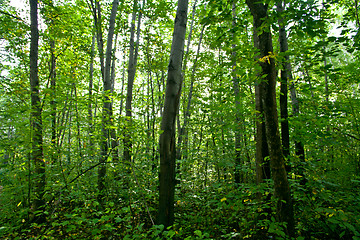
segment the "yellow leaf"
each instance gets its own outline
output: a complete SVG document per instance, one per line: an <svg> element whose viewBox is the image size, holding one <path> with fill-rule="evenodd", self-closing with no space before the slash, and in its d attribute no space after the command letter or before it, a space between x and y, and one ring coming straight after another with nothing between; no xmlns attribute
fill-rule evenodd
<svg viewBox="0 0 360 240"><path fill-rule="evenodd" d="M221 202L223 202L227 200L225 196L224 198L221 199Z"/></svg>
<svg viewBox="0 0 360 240"><path fill-rule="evenodd" d="M20 206L22 202L20 201L17 206L18 208Z"/></svg>

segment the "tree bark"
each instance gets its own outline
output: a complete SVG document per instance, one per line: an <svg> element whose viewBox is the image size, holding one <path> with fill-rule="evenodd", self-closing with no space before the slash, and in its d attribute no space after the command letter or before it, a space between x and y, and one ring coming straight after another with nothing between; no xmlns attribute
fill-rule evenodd
<svg viewBox="0 0 360 240"><path fill-rule="evenodd" d="M181 94L182 78L182 62L183 58L186 29L188 4L188 0L179 0L176 16L171 49L171 53L168 68L168 74L166 86L164 108L161 124L161 128L162 132L159 139L160 163L160 171L159 180L160 184L159 193L159 197L158 224L162 224L166 227L172 225L174 222L174 205L175 183L175 165L176 159L175 122L179 107L179 102Z"/></svg>
<svg viewBox="0 0 360 240"><path fill-rule="evenodd" d="M45 174L45 162L43 154L43 139L42 119L41 102L39 94L38 60L38 43L39 39L38 22L38 5L37 0L30 0L31 39L30 48L30 76L31 98L31 113L30 113L32 137L31 158L35 166L33 178L34 180L34 200L32 204L34 214L33 221L38 223L42 223L46 220L44 212L45 202L44 197L46 181Z"/></svg>
<svg viewBox="0 0 360 240"><path fill-rule="evenodd" d="M182 150L187 148L185 143L183 148L183 145L182 147L183 138L185 134L186 129L185 129L187 124L186 123L187 113L186 115L187 110L184 110L185 114L184 115L183 125L181 127L180 122L180 117L178 114L177 120L178 134L177 143L178 147L176 153L176 159L180 161L177 163L177 170L179 174L179 176L181 176L180 167L181 169L180 160L181 160L182 156ZM184 56L182 69L183 77L184 79L187 66L187 57L188 59L190 49L192 36L193 26L195 19L197 0L195 0L193 4L192 17L192 19L188 35L186 52L185 52ZM192 86L190 86L189 93L189 95L192 95ZM187 106L191 106L189 104L190 101L188 96L188 102ZM186 99L183 100L183 105L185 106ZM183 83L185 84L183 79ZM198 41L201 42L201 40Z"/></svg>
<svg viewBox="0 0 360 240"><path fill-rule="evenodd" d="M93 101L93 80L94 66L95 46L95 35L94 33L92 40L91 50L90 59L89 73L89 77L88 94L89 94L88 99L88 120L89 126L88 130L89 134L89 144L90 154L90 158L92 158L94 154L94 141L93 137L94 133L93 112L92 106L93 107L92 103Z"/></svg>
<svg viewBox="0 0 360 240"><path fill-rule="evenodd" d="M242 118L240 108L241 108L240 99L240 93L239 80L237 76L237 71L236 48L236 43L234 42L232 45L232 74L233 88L235 100L235 157L235 183L239 184L244 181L241 169L241 138L242 140L241 131L241 120ZM232 23L232 27L235 28L236 24L236 2L237 1L233 0L232 5L232 12L233 18ZM236 37L235 34L232 32L232 37L235 42Z"/></svg>
<svg viewBox="0 0 360 240"><path fill-rule="evenodd" d="M112 46L113 38L115 27L115 22L119 0L114 0L112 4L112 8L109 23L106 52L105 58L106 57L103 75L103 91L104 97L102 117L102 137L100 147L101 151L101 155L99 160L101 163L98 169L98 188L99 192L98 199L101 204L103 203L105 194L105 186L106 166L106 162L109 154L110 138L111 138L110 133L111 125L113 124L112 117L113 112L112 107L112 103L111 96L113 91L112 87L111 78L111 66ZM97 10L100 11L100 6Z"/></svg>
<svg viewBox="0 0 360 240"><path fill-rule="evenodd" d="M253 16L254 42L255 47L259 49L258 62L261 68L261 82L259 83L260 97L261 102L264 108L265 126L267 140L270 156L270 164L272 176L274 183L274 195L277 199L277 221L287 223L286 230L287 235L294 236L295 232L294 227L295 225L293 207L289 185L285 168L284 159L281 147L281 143L278 124L276 97L276 93L275 89L276 85L276 77L275 60L271 55L273 51L272 41L270 27L268 24L268 5L266 4L257 3L257 0L245 0L250 9ZM260 33L259 30L261 26L262 31Z"/></svg>
<svg viewBox="0 0 360 240"><path fill-rule="evenodd" d="M117 136L116 128L114 127L110 129L111 143L111 152L112 158L114 162L119 162L119 149L118 151L119 142ZM112 53L111 66L111 75L110 79L111 83L111 87L112 91L114 91L115 83L115 76L116 56L115 58L117 40L118 38L118 34L116 34L115 38L115 42ZM113 98L111 103L112 105L113 107Z"/></svg>
<svg viewBox="0 0 360 240"><path fill-rule="evenodd" d="M202 42L205 25L203 25L200 33L199 42L197 48L196 56L192 68L192 72L190 78L190 85L187 99L187 103L184 115L183 124L181 128L180 129L178 139L178 143L179 149L178 147L176 156L177 155L176 159L180 161L184 155L186 160L187 157L188 159L188 132L187 127L188 129L188 124L191 114L191 107L193 91L195 79L195 74L197 69L197 65L200 52L201 44ZM180 165L178 162L178 170L180 170ZM180 146L183 144L183 147Z"/></svg>
<svg viewBox="0 0 360 240"><path fill-rule="evenodd" d="M259 78L256 83L255 90L255 96L256 118L256 138L255 136L256 144L256 183L259 184L263 182L267 179L271 179L270 162L268 158L269 156L269 151L267 142L265 126L265 121L264 117L263 104L261 101L260 88L261 83ZM258 42L254 42L255 45ZM255 41L255 35L254 38Z"/></svg>
<svg viewBox="0 0 360 240"><path fill-rule="evenodd" d="M289 56L285 55L282 63L281 76L280 99L280 105L281 127L281 136L282 142L283 152L285 159L288 159L290 154L290 139L289 134L288 111L288 85L289 73L287 70L286 65L289 60ZM284 10L284 4L285 4L283 0L277 2L277 11L280 16L278 20L279 28L279 36L280 52L285 54L288 49L287 37L286 34L284 19L281 15Z"/></svg>
<svg viewBox="0 0 360 240"><path fill-rule="evenodd" d="M56 122L57 114L56 92L56 58L54 53L55 51L55 41L51 39L50 44L51 59L50 62L50 75L51 97L50 103L51 109L51 155L51 161L53 164L58 161L57 160L58 145L57 130Z"/></svg>
<svg viewBox="0 0 360 240"><path fill-rule="evenodd" d="M285 75L286 77L286 81L291 83L289 88L293 114L296 117L299 113L299 103L296 94L295 89L295 85L293 81L292 74L292 70L289 56L285 55L282 65L283 69L281 73L282 83L285 82ZM281 108L282 109L286 107L286 114L285 110L281 110L285 112L280 114L283 121L286 119L286 125L282 126L282 141L284 149L284 153L285 157L289 156L290 152L289 151L290 146L289 141L289 130L287 108L287 100ZM280 51L284 53L288 50L288 42L286 32L286 28L285 30L286 25L282 16L279 20L279 37ZM303 162L305 159L305 154L303 145L300 140L296 139L295 142L295 153ZM283 12L286 4L285 0L278 2L277 10L280 15ZM281 92L285 95L285 89L281 88ZM288 94L286 89L286 100ZM280 95L280 103L282 101ZM289 86L286 84L286 88ZM286 152L286 148L288 149Z"/></svg>
<svg viewBox="0 0 360 240"><path fill-rule="evenodd" d="M140 34L140 29L142 13L143 12L139 11L137 27L137 39L136 46L134 42L135 36L135 23L138 6L137 5L137 1L135 0L134 3L132 17L131 25L130 42L129 58L128 67L128 78L127 89L126 102L125 106L127 126L125 131L124 142L124 162L131 162L131 151L132 149L131 134L132 106L133 88L135 78L137 62L138 51Z"/></svg>

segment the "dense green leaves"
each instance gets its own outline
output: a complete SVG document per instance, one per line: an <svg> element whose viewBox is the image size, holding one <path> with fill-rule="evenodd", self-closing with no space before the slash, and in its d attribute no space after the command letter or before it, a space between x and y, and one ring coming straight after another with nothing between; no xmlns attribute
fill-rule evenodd
<svg viewBox="0 0 360 240"><path fill-rule="evenodd" d="M116 131L117 152L123 152L123 137L130 133L133 143L133 161L125 164L120 153L115 162L111 151L107 157L107 174L105 178L105 203L102 207L96 198L97 190L97 172L100 150L103 95L99 54L92 60L93 15L90 8L92 1L47 1L40 2L39 80L43 128L44 160L46 164L45 213L47 220L43 225L31 222L31 204L34 198L34 187L32 183L34 164L29 160L31 155L29 63L30 28L26 11L10 6L8 1L0 1L0 237L6 239L245 239L285 238L285 223L277 222L271 179L261 185L255 186L255 126L256 114L254 98L257 66L254 58L256 51L252 43L252 17L244 1L236 1L236 26L233 25L232 7L229 1L198 1L195 11L193 29L186 69L183 73L183 93L180 101L179 122L181 127L187 107L188 93L193 79L193 93L187 127L188 138L178 147L182 152L182 158L179 162L175 198L175 225L166 228L153 222L157 214L160 125L176 7L173 1L147 1L141 8L143 19L137 71L134 86L132 127L125 129L126 119L124 110L129 49L130 21L133 1L123 1L119 6L115 27L116 40L114 93L110 100L113 104L113 127ZM290 155L288 160L291 170L288 174L294 200L296 224L296 239L359 239L360 136L359 63L359 2L351 0L331 1L289 1L282 16L276 13L275 1L263 1L269 3L269 23L272 33L278 32L277 18L284 17L288 34L289 51L280 54L276 33L273 37L274 51L269 57L275 60L277 69L281 69L281 63L288 54L293 70L293 84L299 103L299 114L290 115ZM235 150L240 151L243 183L234 184ZM102 28L107 29L112 1L101 2ZM236 51L236 72L240 92L237 100L234 95L232 78L233 66L232 51ZM296 155L294 143L298 141L304 144L305 160ZM52 53L56 60L56 88L51 86L52 73L51 64ZM203 25L204 34L195 69L196 50ZM241 146L235 147L235 131L241 130ZM56 115L56 144L52 143L54 111ZM90 69L93 61L93 86L89 89ZM240 121L236 118L237 110L242 113ZM241 102L240 107L236 107L235 100Z"/></svg>

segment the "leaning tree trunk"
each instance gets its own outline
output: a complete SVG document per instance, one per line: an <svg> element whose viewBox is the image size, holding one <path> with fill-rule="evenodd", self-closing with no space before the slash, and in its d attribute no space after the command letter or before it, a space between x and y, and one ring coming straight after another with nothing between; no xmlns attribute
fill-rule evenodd
<svg viewBox="0 0 360 240"><path fill-rule="evenodd" d="M31 113L30 113L32 137L31 158L35 166L34 177L34 199L32 208L34 212L41 212L34 215L33 221L40 223L45 222L44 208L45 204L44 197L46 180L45 175L45 163L43 154L42 123L41 102L39 94L38 60L38 43L39 39L38 22L38 5L37 0L30 0L31 35L30 52L30 76L31 98Z"/></svg>
<svg viewBox="0 0 360 240"><path fill-rule="evenodd" d="M258 0L245 0L250 9L253 16L254 28L254 44L259 50L258 63L261 68L261 75L262 81L259 83L260 97L261 102L264 108L265 126L267 140L270 156L270 164L272 176L274 183L274 195L277 199L277 221L287 223L286 228L286 233L290 236L294 236L294 215L290 189L284 162L284 157L282 151L278 123L276 97L276 93L275 89L276 85L276 75L275 60L271 55L273 51L272 41L267 10L269 5L258 3ZM261 33L257 32L260 28L262 29Z"/></svg>
<svg viewBox="0 0 360 240"><path fill-rule="evenodd" d="M160 152L160 171L159 180L160 184L159 193L159 197L158 224L162 224L166 227L172 225L174 222L174 205L175 183L175 173L176 151L175 147L176 143L175 136L175 122L179 107L179 102L181 94L182 76L182 62L183 58L186 29L187 18L188 0L179 0L175 21L171 51L168 69L168 74L166 86L164 108L161 124L161 130L163 131L160 136L159 142Z"/></svg>

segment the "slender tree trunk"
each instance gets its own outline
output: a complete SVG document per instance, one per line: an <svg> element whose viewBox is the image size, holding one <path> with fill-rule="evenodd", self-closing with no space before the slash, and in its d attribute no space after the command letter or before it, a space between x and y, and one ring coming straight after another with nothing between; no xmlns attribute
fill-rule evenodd
<svg viewBox="0 0 360 240"><path fill-rule="evenodd" d="M137 10L138 8L137 4L137 0L135 0L134 3L132 16L131 27L129 58L128 69L128 75L127 92L125 108L126 114L127 127L124 138L124 159L125 163L127 162L131 162L131 152L132 148L131 135L132 107L133 87L135 78L137 61L139 43L140 33L140 27L141 23L142 11L138 11ZM135 23L137 11L138 13L139 12L138 19L137 32L137 36L136 47L134 42L135 34Z"/></svg>
<svg viewBox="0 0 360 240"><path fill-rule="evenodd" d="M324 72L325 88L325 100L327 105L329 102L329 89L328 74L326 69L327 63L326 55L327 55L326 51L326 47L324 45L323 48L323 56ZM325 45L325 41L323 38L323 42Z"/></svg>
<svg viewBox="0 0 360 240"><path fill-rule="evenodd" d="M311 93L311 97L314 98L314 94L311 80L307 67L306 68L305 64L304 62L303 73L304 77L308 80L309 88Z"/></svg>
<svg viewBox="0 0 360 240"><path fill-rule="evenodd" d="M81 134L80 120L80 116L78 106L78 101L79 103L77 92L77 88L75 83L73 83L75 98L75 105L76 121L77 129L78 147L77 152L79 155L79 159L83 159L82 149ZM82 160L80 163L81 166L82 162ZM80 171L80 169L77 170Z"/></svg>
<svg viewBox="0 0 360 240"><path fill-rule="evenodd" d="M158 224L162 224L166 227L172 225L174 222L174 205L175 183L176 142L175 137L175 122L179 107L179 102L181 94L182 78L182 62L183 58L186 29L188 4L188 0L179 0L175 21L171 51L168 69L168 74L166 86L164 108L161 124L161 130L163 131L160 136L159 142L160 152L160 171L159 180L160 184L159 193L159 199Z"/></svg>
<svg viewBox="0 0 360 240"><path fill-rule="evenodd" d="M260 87L258 82L255 88L255 93L256 111L257 109L256 118L256 174L256 180L257 184L263 183L265 179L271 179L270 162L268 159L269 155L269 151L267 143L265 124L263 113L263 105L260 98Z"/></svg>
<svg viewBox="0 0 360 240"><path fill-rule="evenodd" d="M281 143L278 125L276 94L275 88L276 84L276 76L275 61L271 55L273 51L272 41L270 27L267 22L268 20L268 5L266 4L257 3L257 0L245 0L250 9L254 20L254 44L259 50L258 63L261 68L261 73L262 81L259 83L260 97L261 102L264 108L265 126L267 140L270 156L270 164L272 176L274 183L274 195L277 199L277 220L280 222L287 222L286 233L290 236L294 236L295 232L295 225L293 207L289 185L285 168L284 159L281 147ZM261 34L257 31L260 27L262 28Z"/></svg>
<svg viewBox="0 0 360 240"><path fill-rule="evenodd" d="M98 170L98 188L99 192L98 199L101 204L103 204L105 195L105 185L106 167L106 163L109 153L110 137L110 130L113 123L112 120L112 112L113 114L111 96L113 91L112 87L111 78L111 68L112 46L113 38L115 27L115 22L119 0L114 0L112 4L112 8L109 23L106 52L105 58L106 57L104 70L103 77L103 85L104 97L102 119L102 137L100 146L101 150L100 162L101 164Z"/></svg>
<svg viewBox="0 0 360 240"><path fill-rule="evenodd" d="M111 143L111 148L112 158L114 162L119 162L119 153L118 146L119 144L116 132L116 128L114 127L110 129ZM114 91L115 83L115 65L116 59L115 55L116 51L116 47L117 39L118 35L116 34L114 47L112 52L111 67L111 80L110 78L112 92ZM111 105L112 107L113 105L113 100L112 98ZM113 125L115 124L113 123L112 123Z"/></svg>
<svg viewBox="0 0 360 240"><path fill-rule="evenodd" d="M285 56L282 62L281 76L280 99L281 133L283 152L285 159L288 159L290 154L290 140L289 134L288 111L288 85L289 73L287 70L286 65L289 60L289 56ZM285 1L277 1L277 11L280 16L278 20L279 28L279 36L280 52L285 53L288 49L287 39L285 27L284 18L280 15L283 14Z"/></svg>
<svg viewBox="0 0 360 240"><path fill-rule="evenodd" d="M95 34L94 34L92 39L91 52L90 59L89 74L88 97L88 113L89 131L88 129L89 135L89 142L90 158L92 158L94 153L94 141L93 137L94 133L93 118L93 108L92 110L93 104L92 106L93 98L93 80L94 66L95 46Z"/></svg>
<svg viewBox="0 0 360 240"><path fill-rule="evenodd" d="M50 72L51 98L50 102L51 110L51 161L54 165L57 159L57 153L58 145L56 120L57 116L56 97L56 60L54 52L55 52L55 41L51 39L50 45L51 57L50 68Z"/></svg>
<svg viewBox="0 0 360 240"><path fill-rule="evenodd" d="M295 116L299 115L300 111L299 104L296 93L295 89L295 85L293 81L290 86L291 99L292 103L292 107L293 115ZM302 140L295 140L295 154L303 161L301 162L305 161L305 152L304 147L301 141ZM290 62L287 66L287 68L291 77L291 67ZM292 76L290 79L292 80Z"/></svg>
<svg viewBox="0 0 360 240"><path fill-rule="evenodd" d="M188 133L187 129L189 120L191 115L191 107L193 91L195 79L195 74L197 69L197 65L200 51L205 25L203 25L201 31L198 45L196 55L192 69L192 73L190 77L190 85L187 99L187 103L184 115L183 124L179 132L178 142L179 146L177 150L177 155L176 159L181 161L182 155L184 155L185 155L185 158L188 158ZM181 151L181 146L183 138L184 138L184 142L182 150L184 151L184 154Z"/></svg>
<svg viewBox="0 0 360 240"><path fill-rule="evenodd" d="M283 62L283 69L281 73L282 83L285 81L285 75L286 77L286 81L291 83L289 88L290 90L290 96L292 103L293 115L296 116L299 114L299 103L296 94L295 89L295 85L292 78L292 71L289 56L285 54ZM290 147L289 142L289 137L286 131L289 132L288 118L287 109L287 100L286 103L286 110L281 110L285 113L280 115L283 120L282 124L286 118L286 123L284 126L282 125L282 141L284 149L284 155L285 157L289 156L289 150L285 150ZM279 20L279 35L280 51L284 53L288 50L288 43L285 26L286 26L282 17ZM295 142L295 154L303 161L305 160L305 156L304 149L303 145L300 140L296 139ZM280 16L284 10L286 4L285 0L278 3L277 10ZM285 95L285 90L281 88L282 95ZM280 103L280 107L281 109L285 108L285 102L283 107ZM287 89L286 91L286 100L287 98ZM280 101L281 103L281 95L280 97ZM283 129L285 130L283 133Z"/></svg>
<svg viewBox="0 0 360 240"><path fill-rule="evenodd" d="M192 36L193 26L195 18L197 0L195 0L193 5L192 16L192 20L190 26L187 42L187 46L186 51L184 55L182 71L183 75L183 84L185 85L184 79L187 66L187 57L188 59L190 49ZM185 143L183 148L182 144L184 135L186 130L186 126L184 126L186 121L186 113L184 115L183 125L181 127L180 120L180 115L178 115L177 120L178 134L177 143L178 147L176 153L176 159L181 161L182 155L182 150L187 148L186 147ZM177 164L177 170L180 174L180 161ZM191 93L192 96L192 86L190 86L189 92L189 96ZM185 106L186 99L184 99L183 102L183 106ZM190 102L188 97L188 103ZM185 109L184 112L186 112L187 111ZM198 41L201 42L201 40ZM188 106L190 106L189 103Z"/></svg>
<svg viewBox="0 0 360 240"><path fill-rule="evenodd" d="M151 156L151 169L153 170L156 168L155 163L156 159L155 140L155 129L156 117L155 104L154 89L152 73L151 60L149 48L150 46L150 41L147 37L146 53L148 65L148 85L149 93L148 93L151 97L151 113L149 113L149 117L148 121L149 121L148 125L149 141L149 148L151 148L151 154L148 155Z"/></svg>
<svg viewBox="0 0 360 240"><path fill-rule="evenodd" d="M123 67L122 76L121 88L120 95L123 96L124 96L124 92L125 78L126 67L125 66ZM123 108L124 97L122 97L120 102L119 113L119 120L122 114ZM127 61L126 60L126 48L124 48L123 53L124 51L123 58L123 62Z"/></svg>
<svg viewBox="0 0 360 240"><path fill-rule="evenodd" d="M46 222L44 211L45 204L44 197L46 180L45 175L45 162L43 154L43 138L41 102L39 94L38 60L38 43L39 39L38 22L38 5L37 0L30 0L31 39L30 48L30 76L31 98L31 113L30 113L32 136L31 158L35 166L33 178L34 180L34 200L32 206L34 213L38 211L41 212L34 215L33 221L40 223Z"/></svg>
<svg viewBox="0 0 360 240"><path fill-rule="evenodd" d="M240 109L241 109L240 99L240 95L239 80L237 76L236 43L236 37L234 33L232 33L232 37L234 42L232 45L232 74L233 88L235 99L235 155L235 183L239 183L243 182L243 177L241 169L241 138L242 140L241 131L241 120L242 118ZM236 25L236 2L237 1L233 0L232 5L232 13L233 17L232 26L234 29Z"/></svg>
<svg viewBox="0 0 360 240"><path fill-rule="evenodd" d="M98 51L99 56L100 60L100 65L102 77L103 81L104 79L105 65L104 60L104 51L103 36L101 20L101 11L100 4L98 0L95 0L95 3L93 2L94 0L91 0L91 4L93 13L94 23L96 32L96 36Z"/></svg>

